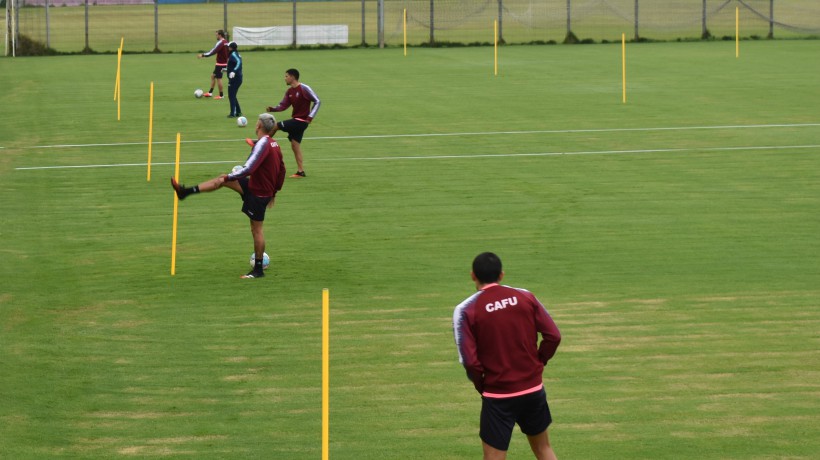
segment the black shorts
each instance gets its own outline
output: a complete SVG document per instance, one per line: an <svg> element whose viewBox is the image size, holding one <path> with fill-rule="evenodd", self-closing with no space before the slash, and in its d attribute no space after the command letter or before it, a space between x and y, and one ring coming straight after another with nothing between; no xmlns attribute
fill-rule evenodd
<svg viewBox="0 0 820 460"><path fill-rule="evenodd" d="M239 183L243 192L242 197L243 201L242 212L246 214L251 220L260 221L264 221L264 218L267 206L271 199L271 197L258 197L249 192L248 185L249 180L246 176L238 180Z"/></svg>
<svg viewBox="0 0 820 460"><path fill-rule="evenodd" d="M482 397L482 405L480 427L480 436L483 441L496 449L504 451L508 450L514 426L517 423L524 434L529 435L536 435L546 430L552 421L551 415L543 387L541 390L532 393L510 398L492 398Z"/></svg>
<svg viewBox="0 0 820 460"><path fill-rule="evenodd" d="M217 79L219 79L223 78L223 73L226 69L226 67L217 65L214 69L213 74Z"/></svg>
<svg viewBox="0 0 820 460"><path fill-rule="evenodd" d="M300 144L303 138L304 131L309 127L309 123L302 121L294 119L289 119L287 120L278 122L277 124L280 130L285 131L288 135L288 140L295 141Z"/></svg>

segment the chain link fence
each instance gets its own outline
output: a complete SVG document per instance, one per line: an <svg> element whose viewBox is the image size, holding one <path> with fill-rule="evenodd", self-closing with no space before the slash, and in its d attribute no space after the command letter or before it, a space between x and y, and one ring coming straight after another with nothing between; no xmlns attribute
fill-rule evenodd
<svg viewBox="0 0 820 460"><path fill-rule="evenodd" d="M408 46L446 46L491 44L497 20L500 42L509 44L619 41L622 33L632 40L693 40L734 37L736 8L739 13L740 35L744 38L820 38L820 0L258 0L0 0L5 8L6 55L28 54L21 48L28 46L59 53L115 52L123 38L128 52L190 52L211 49L215 29L223 29L246 48L266 48L320 46L348 47L361 46L402 46L406 32Z"/></svg>

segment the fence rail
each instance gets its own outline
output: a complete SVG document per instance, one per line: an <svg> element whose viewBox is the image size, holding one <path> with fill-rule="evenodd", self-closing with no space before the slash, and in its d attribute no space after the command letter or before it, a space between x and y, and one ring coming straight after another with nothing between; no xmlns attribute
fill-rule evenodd
<svg viewBox="0 0 820 460"><path fill-rule="evenodd" d="M735 8L739 11L742 37L765 38L793 38L820 37L820 1L814 0L268 0L252 1L218 0L0 0L5 6L6 55L26 54L23 45L33 43L58 52L114 52L124 36L130 52L187 52L210 49L214 29L225 29L230 35L234 28L287 28L294 34L290 43L256 45L267 48L311 46L316 41L296 33L306 26L341 26L347 33L333 46L397 46L403 44L405 26L408 44L432 46L493 43L493 21L498 21L500 42L506 44L587 41L618 41L622 33L634 40L692 40L735 36Z"/></svg>

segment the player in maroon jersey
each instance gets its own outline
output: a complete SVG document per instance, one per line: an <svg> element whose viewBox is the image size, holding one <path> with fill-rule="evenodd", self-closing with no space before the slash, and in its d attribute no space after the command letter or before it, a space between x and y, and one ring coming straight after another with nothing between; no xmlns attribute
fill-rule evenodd
<svg viewBox="0 0 820 460"><path fill-rule="evenodd" d="M215 191L225 186L241 194L243 202L242 212L249 217L254 246L255 260L254 268L241 278L258 278L264 276L263 265L263 257L265 250L263 227L266 209L273 206L276 194L282 187L285 176L285 169L280 146L271 136L275 131L276 120L272 115L265 113L260 115L256 127L257 139L247 160L241 168L230 173L221 175L192 187L186 187L180 184L172 177L171 183L180 201L191 194Z"/></svg>
<svg viewBox="0 0 820 460"><path fill-rule="evenodd" d="M223 73L226 69L228 64L228 59L230 52L228 48L228 43L224 31L220 29L216 31L217 41L213 48L209 51L205 53L201 53L197 55L198 58L209 57L216 54L216 63L211 78L210 90L202 95L205 97L211 97L214 89L215 83L218 85L219 95L213 98L218 100L223 98L223 86L222 79Z"/></svg>
<svg viewBox="0 0 820 460"><path fill-rule="evenodd" d="M270 106L266 107L267 112L278 112L283 111L292 106L292 119L282 121L277 124L278 129L287 132L297 165L297 172L290 177L295 178L306 177L303 162L301 143L304 132L316 115L321 105L320 100L311 87L299 82L300 74L298 70L291 68L286 71L284 79L288 88L282 101L276 107Z"/></svg>
<svg viewBox="0 0 820 460"><path fill-rule="evenodd" d="M473 262L471 276L478 290L455 308L453 318L454 336L460 360L475 388L482 396L480 431L485 460L505 460L515 423L526 435L537 460L555 460L556 456L550 444L547 430L552 421L541 374L545 365L555 354L561 339L560 332L542 304L527 290L499 284L504 276L500 259L494 253L487 252L477 255ZM539 333L543 339L538 343Z"/></svg>

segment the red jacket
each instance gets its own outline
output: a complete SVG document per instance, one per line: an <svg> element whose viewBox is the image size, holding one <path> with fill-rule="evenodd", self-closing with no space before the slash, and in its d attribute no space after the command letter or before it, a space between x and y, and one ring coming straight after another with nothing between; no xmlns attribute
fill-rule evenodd
<svg viewBox="0 0 820 460"><path fill-rule="evenodd" d="M560 332L542 304L527 290L491 283L464 301L455 308L453 319L455 339L460 360L477 390L487 397L509 397L541 389L543 368L556 351L561 339ZM539 346L538 339L539 333L544 337Z"/></svg>
<svg viewBox="0 0 820 460"><path fill-rule="evenodd" d="M241 170L229 174L225 181L237 180L242 177L250 176L248 186L249 191L259 197L273 197L282 188L285 177L285 168L281 149L276 140L266 135L257 140L249 156Z"/></svg>
<svg viewBox="0 0 820 460"><path fill-rule="evenodd" d="M272 108L271 112L281 112L292 106L292 118L301 121L311 122L316 115L321 105L321 101L311 87L305 84L301 83L294 88L288 88L282 100L277 106Z"/></svg>

